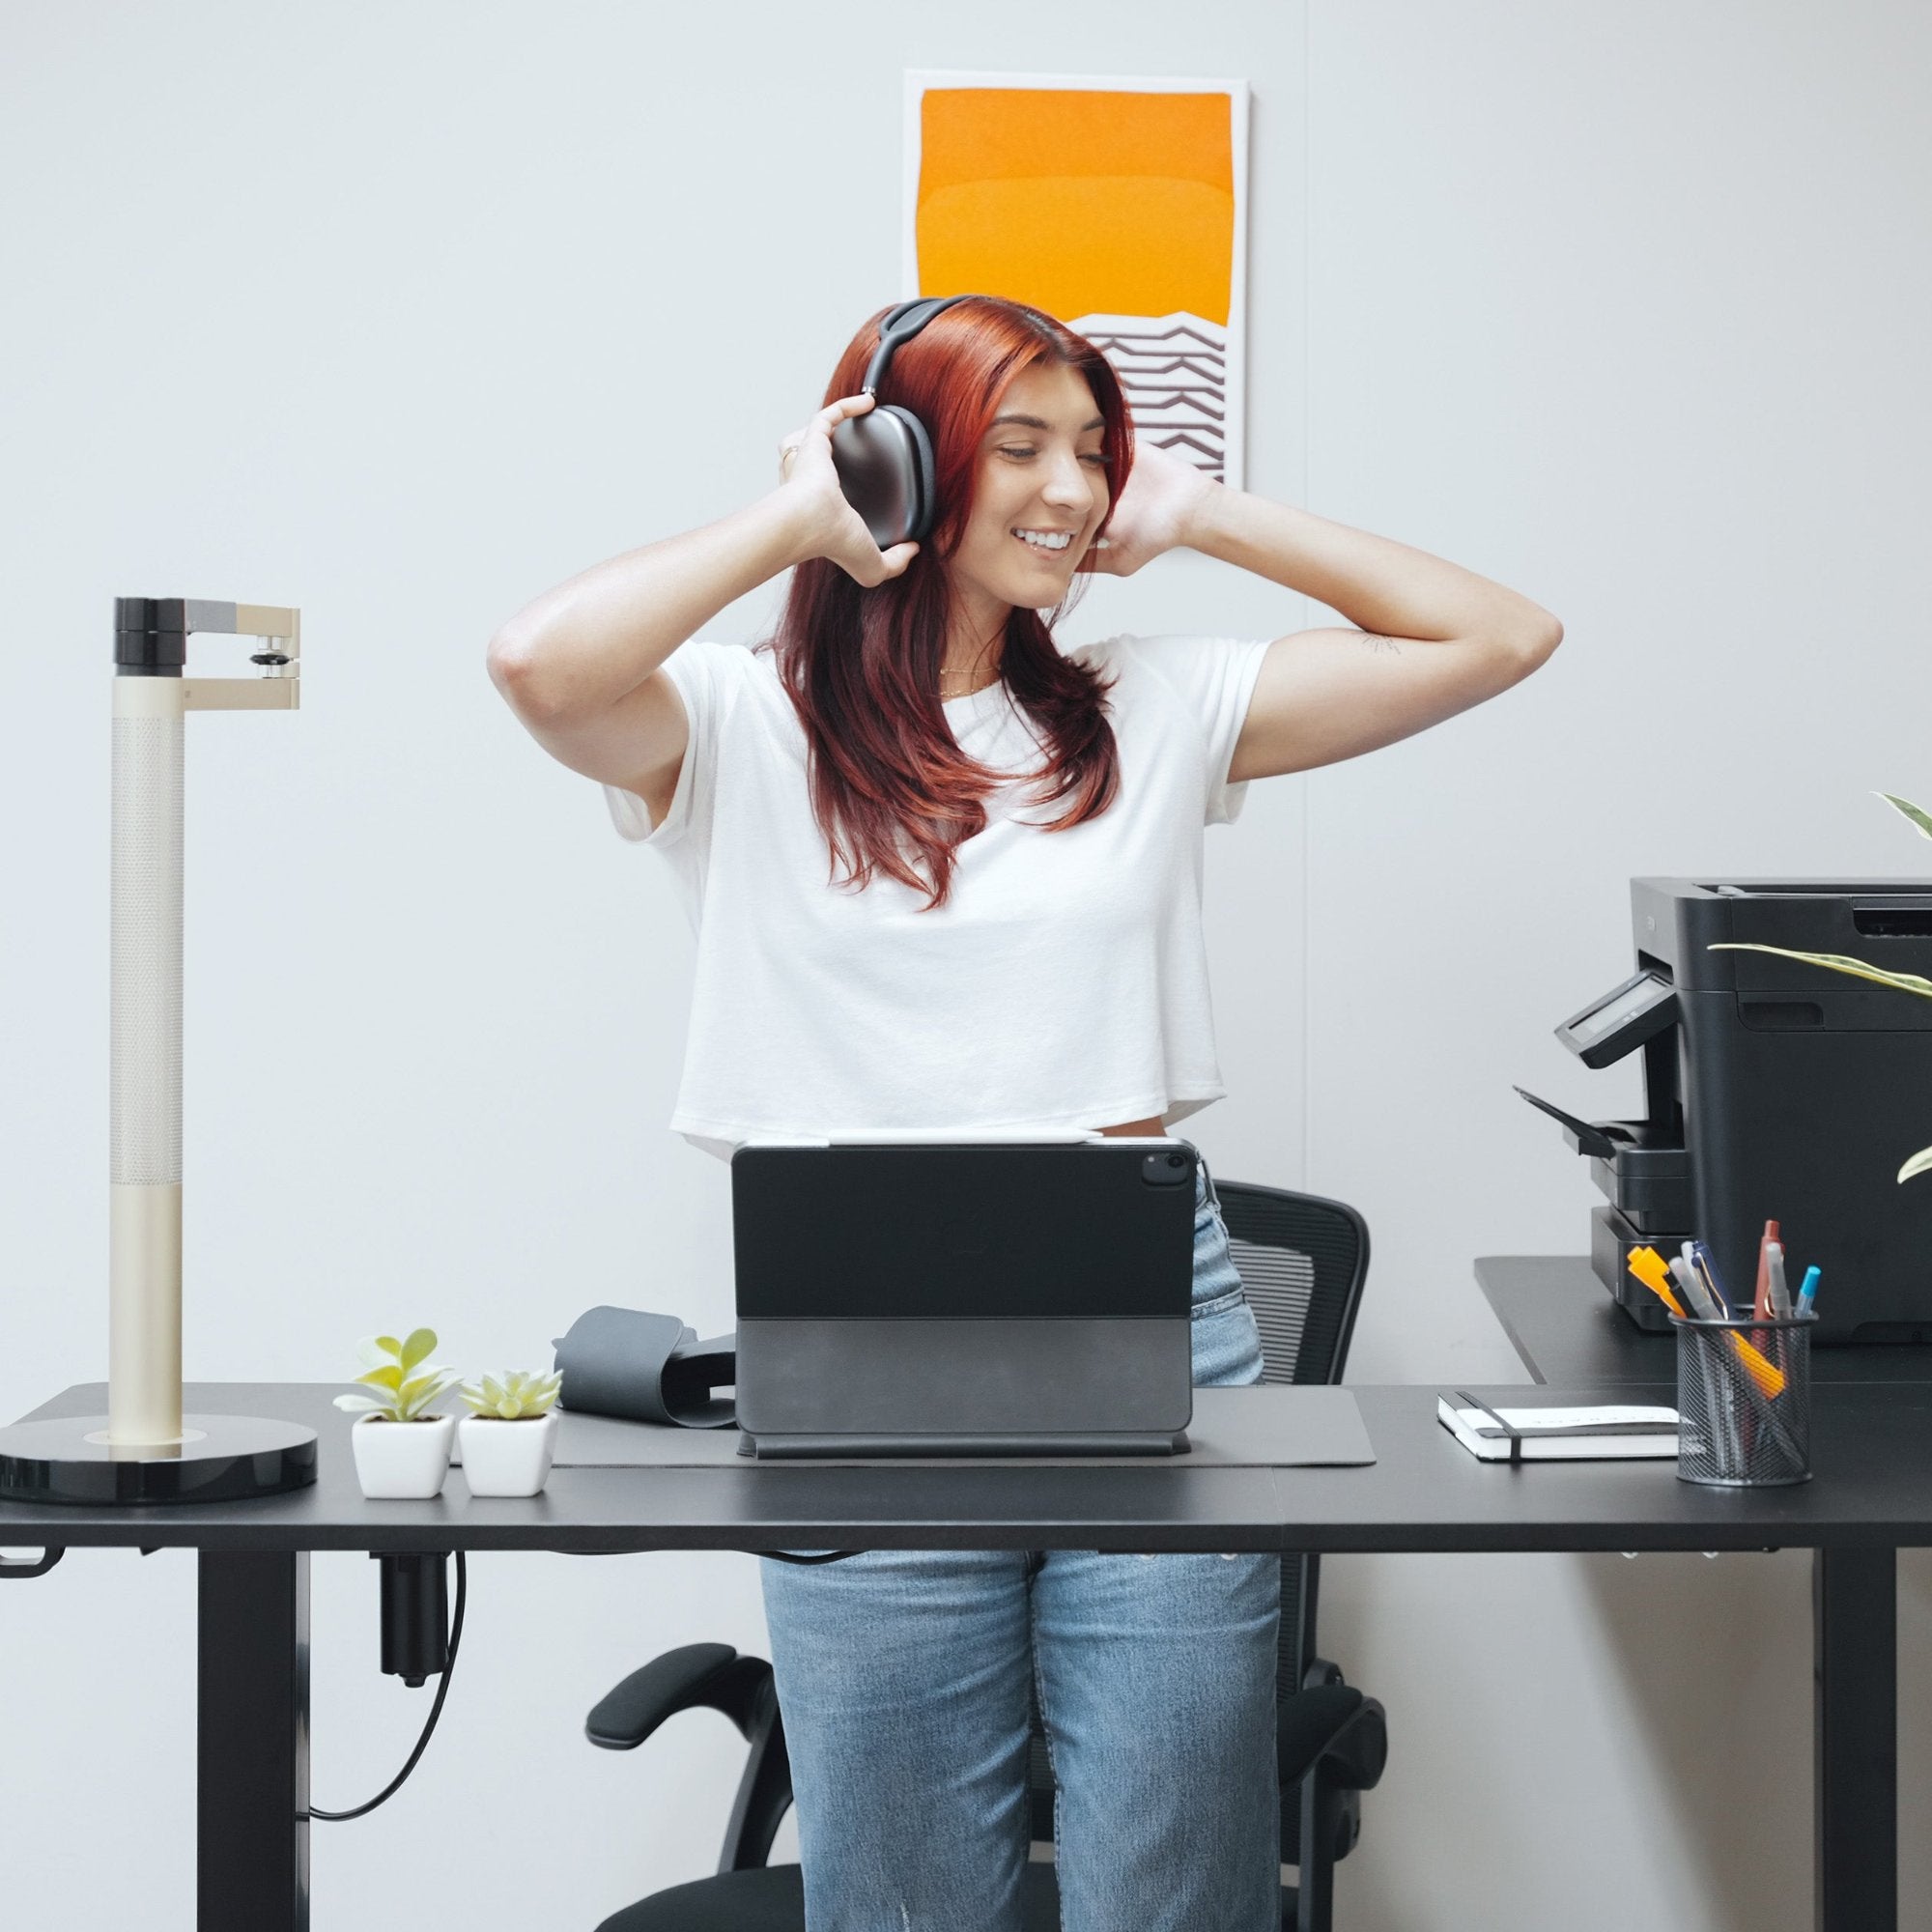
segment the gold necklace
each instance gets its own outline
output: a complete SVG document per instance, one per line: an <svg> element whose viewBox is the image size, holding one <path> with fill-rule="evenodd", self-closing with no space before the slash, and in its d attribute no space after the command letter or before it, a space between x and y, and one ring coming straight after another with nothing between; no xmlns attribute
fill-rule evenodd
<svg viewBox="0 0 1932 1932"><path fill-rule="evenodd" d="M965 690L950 694L954 696L974 695L999 681L1000 673L996 668L993 675L980 684L972 686ZM945 680L949 678L963 678L975 676L977 672L965 670L957 670L952 671L942 668L939 675L943 687Z"/></svg>

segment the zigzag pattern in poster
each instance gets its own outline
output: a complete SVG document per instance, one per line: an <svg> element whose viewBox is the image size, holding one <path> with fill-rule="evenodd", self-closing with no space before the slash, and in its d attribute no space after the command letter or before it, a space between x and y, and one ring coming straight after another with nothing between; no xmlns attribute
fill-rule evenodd
<svg viewBox="0 0 1932 1932"><path fill-rule="evenodd" d="M1133 417L1136 438L1180 453L1219 480L1225 481L1227 394L1225 328L1186 312L1180 310L1159 318L1089 314L1068 324L1103 353L1122 381Z"/></svg>

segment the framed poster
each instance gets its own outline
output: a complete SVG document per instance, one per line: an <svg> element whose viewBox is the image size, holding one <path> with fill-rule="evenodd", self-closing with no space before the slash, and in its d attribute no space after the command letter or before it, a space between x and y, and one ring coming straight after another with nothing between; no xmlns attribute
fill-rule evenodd
<svg viewBox="0 0 1932 1932"><path fill-rule="evenodd" d="M983 292L1037 306L1094 342L1121 376L1138 437L1185 456L1232 487L1243 487L1248 84L1242 81L908 71L905 78L904 283L909 296Z"/></svg>

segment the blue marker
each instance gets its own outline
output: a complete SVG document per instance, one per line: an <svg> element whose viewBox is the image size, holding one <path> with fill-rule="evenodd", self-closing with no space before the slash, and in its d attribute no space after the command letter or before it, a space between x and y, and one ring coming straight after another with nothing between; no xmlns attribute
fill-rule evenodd
<svg viewBox="0 0 1932 1932"><path fill-rule="evenodd" d="M1799 1317L1812 1316L1814 1299L1822 1270L1815 1264L1808 1267L1803 1281L1795 1311Z"/></svg>

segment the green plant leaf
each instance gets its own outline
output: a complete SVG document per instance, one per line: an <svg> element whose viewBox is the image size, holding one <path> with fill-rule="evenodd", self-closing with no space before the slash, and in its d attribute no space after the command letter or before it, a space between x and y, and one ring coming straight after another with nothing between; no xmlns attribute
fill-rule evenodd
<svg viewBox="0 0 1932 1932"><path fill-rule="evenodd" d="M385 1352L385 1358L394 1359L400 1356L402 1345L392 1336L379 1336L374 1339L374 1346Z"/></svg>
<svg viewBox="0 0 1932 1932"><path fill-rule="evenodd" d="M1719 942L1710 944L1707 950L1751 951L1798 960L1932 999L1932 980L1914 975L1889 972L1849 956L1796 951L1755 943Z"/></svg>
<svg viewBox="0 0 1932 1932"><path fill-rule="evenodd" d="M400 1350L401 1365L406 1374L412 1370L429 1356L436 1347L437 1337L432 1329L424 1327L412 1332Z"/></svg>
<svg viewBox="0 0 1932 1932"><path fill-rule="evenodd" d="M474 1412L502 1420L533 1419L540 1417L555 1400L561 1385L561 1372L542 1376L530 1371L509 1370L485 1375L462 1386L462 1397Z"/></svg>
<svg viewBox="0 0 1932 1932"><path fill-rule="evenodd" d="M358 1358L366 1369L396 1363L397 1358L394 1349L385 1345L387 1338L366 1337L358 1342L356 1350Z"/></svg>
<svg viewBox="0 0 1932 1932"><path fill-rule="evenodd" d="M1932 1170L1932 1147L1928 1147L1913 1156L1901 1167L1896 1179L1901 1182Z"/></svg>
<svg viewBox="0 0 1932 1932"><path fill-rule="evenodd" d="M448 1387L448 1380L432 1373L405 1381L396 1393L396 1401L399 1411L406 1417L412 1417Z"/></svg>
<svg viewBox="0 0 1932 1932"><path fill-rule="evenodd" d="M1881 792L1876 794L1891 806L1917 827L1922 836L1932 838L1932 816L1904 799L1892 794Z"/></svg>
<svg viewBox="0 0 1932 1932"><path fill-rule="evenodd" d="M541 1415L554 1403L560 1388L561 1375L540 1376L531 1375L525 1379L524 1385L519 1392L526 1415Z"/></svg>
<svg viewBox="0 0 1932 1932"><path fill-rule="evenodd" d="M401 1385L403 1378L402 1371L393 1364L372 1369L356 1378L358 1382L394 1391Z"/></svg>
<svg viewBox="0 0 1932 1932"><path fill-rule="evenodd" d="M387 1405L368 1398L353 1395L341 1395L334 1398L334 1406L352 1412L386 1409Z"/></svg>

